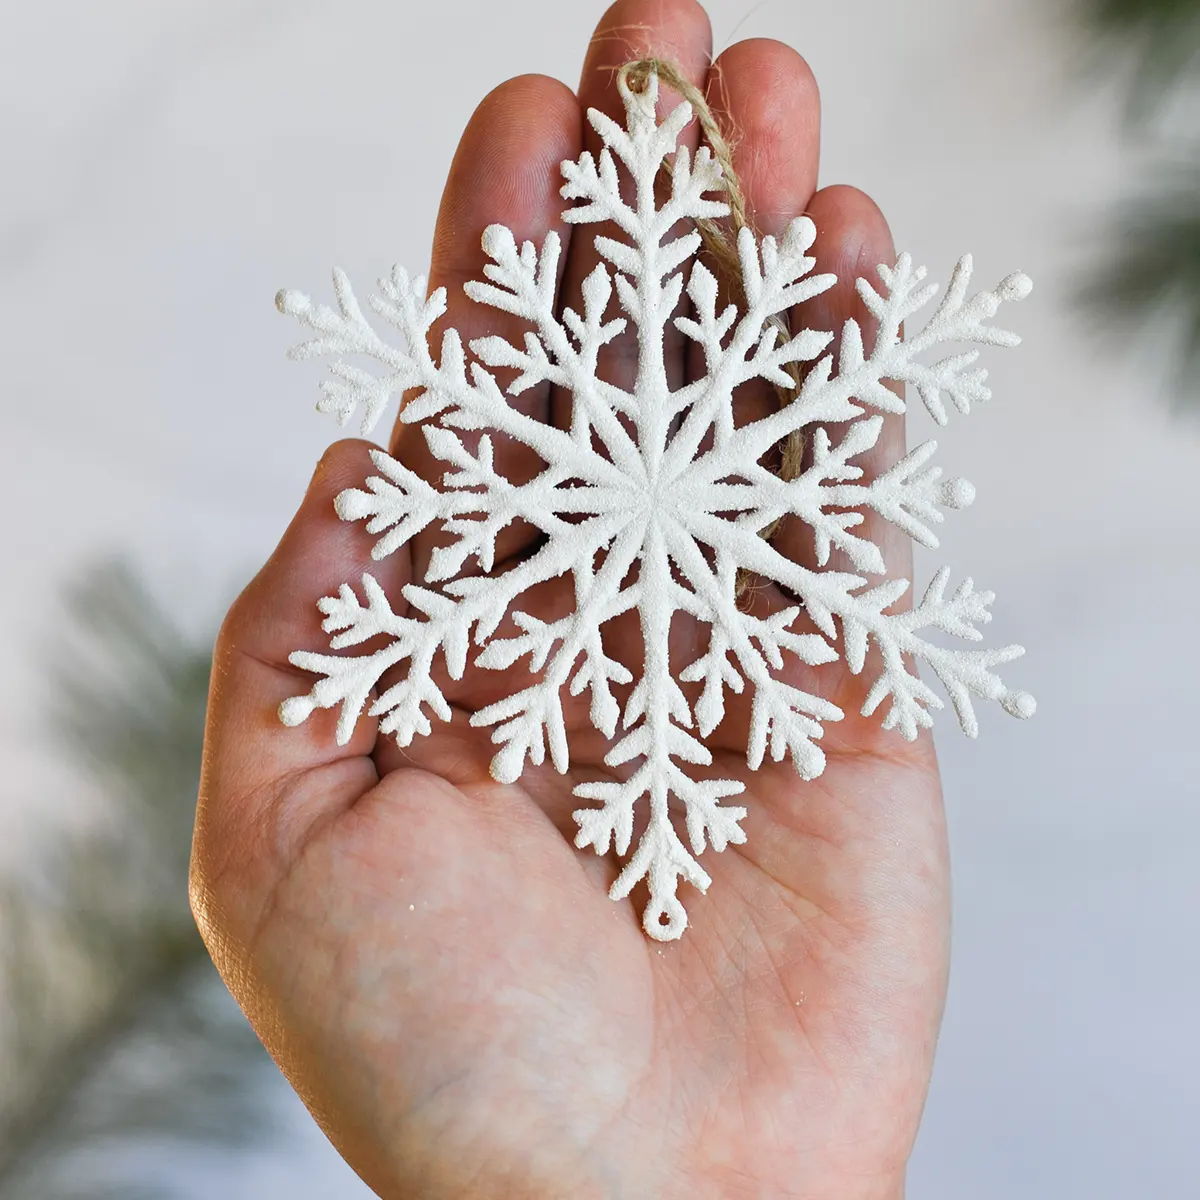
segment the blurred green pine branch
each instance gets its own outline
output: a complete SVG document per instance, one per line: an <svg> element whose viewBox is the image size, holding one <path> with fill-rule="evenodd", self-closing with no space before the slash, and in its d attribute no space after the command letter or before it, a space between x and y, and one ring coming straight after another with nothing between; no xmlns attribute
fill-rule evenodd
<svg viewBox="0 0 1200 1200"><path fill-rule="evenodd" d="M1121 63L1128 72L1127 86L1128 114L1135 123L1149 119L1174 89L1200 69L1200 4L1195 0L1076 0L1085 27L1091 32L1097 56Z"/></svg>
<svg viewBox="0 0 1200 1200"><path fill-rule="evenodd" d="M1106 239L1112 248L1089 275L1079 293L1086 311L1099 318L1102 328L1149 333L1156 348L1173 342L1179 407L1194 405L1200 395L1200 141L1183 141L1167 133L1165 153L1170 165L1150 169L1151 182L1123 202ZM1170 101L1180 96L1195 101L1200 72L1200 0L1074 0L1098 58L1124 71L1128 135L1151 140L1152 125Z"/></svg>
<svg viewBox="0 0 1200 1200"><path fill-rule="evenodd" d="M1158 190L1135 202L1128 202L1114 222L1117 249L1094 272L1081 291L1081 300L1103 325L1112 329L1133 328L1155 336L1155 341L1178 341L1178 402L1181 406L1195 401L1194 383L1200 382L1200 157L1164 175Z"/></svg>
<svg viewBox="0 0 1200 1200"><path fill-rule="evenodd" d="M53 1200L134 1195L133 1187L79 1177L86 1156L118 1144L166 1139L239 1146L264 1134L262 1067L269 1061L214 972L188 909L186 883L210 663L210 650L184 639L128 569L112 563L90 573L67 598L63 637L49 667L57 741L99 783L105 810L85 832L61 834L19 879L7 882L0 896L0 1200ZM144 1186L137 1195L166 1197L163 1187Z"/></svg>

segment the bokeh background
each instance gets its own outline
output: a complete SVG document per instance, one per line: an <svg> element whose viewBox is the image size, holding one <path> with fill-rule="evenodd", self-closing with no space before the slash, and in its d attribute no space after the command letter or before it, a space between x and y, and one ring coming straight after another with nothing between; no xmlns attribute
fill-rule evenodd
<svg viewBox="0 0 1200 1200"><path fill-rule="evenodd" d="M423 268L441 187L459 131L486 90L521 71L576 78L600 4L572 1L263 0L0 0L0 501L4 514L0 624L0 1197L344 1198L368 1194L332 1151L247 1030L207 963L187 913L183 886L210 638L225 604L273 546L334 428L312 412L318 371L283 361L296 332L271 306L281 284L319 292L333 262L368 280L398 261ZM986 281L1022 268L1037 288L1011 319L1026 338L1019 352L988 354L996 399L944 434L944 463L974 480L980 499L950 523L940 555L999 593L993 635L1028 646L1012 677L1040 698L1037 720L1021 724L987 712L978 744L940 732L956 874L955 963L936 1076L909 1183L913 1200L1200 1196L1195 1129L1200 1110L1197 683L1200 673L1200 447L1195 350L1200 343L1200 233L1194 76L1200 27L1195 0L767 0L712 0L715 42L776 36L808 57L824 92L823 183L853 182L876 197L906 247L940 279L968 248Z"/></svg>

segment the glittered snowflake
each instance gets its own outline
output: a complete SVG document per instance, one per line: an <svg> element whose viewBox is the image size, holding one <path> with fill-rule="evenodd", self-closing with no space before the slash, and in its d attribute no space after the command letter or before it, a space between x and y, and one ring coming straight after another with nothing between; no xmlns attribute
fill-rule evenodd
<svg viewBox="0 0 1200 1200"><path fill-rule="evenodd" d="M843 659L850 672L877 671L861 711L912 740L943 701L914 671L919 660L940 680L969 736L978 730L971 697L995 700L1016 717L1033 713L1032 697L1008 688L993 670L1023 649L948 649L926 638L930 630L976 642L993 598L966 580L951 591L943 568L909 611L890 612L910 582L869 579L886 571L880 549L857 532L869 508L929 548L944 511L971 504L975 490L930 465L936 443L926 441L869 482L855 464L879 439L884 416L906 408L884 380L908 384L939 424L990 395L969 343L1015 346L1017 336L987 324L1001 306L1029 293L1023 274L969 296L970 258L958 262L945 294L922 329L901 340L901 325L930 303L937 290L907 255L856 287L878 328L868 349L858 323L847 321L835 355L830 331L781 332L780 316L835 284L833 275L813 275L815 226L801 216L777 239L741 229L737 242L745 304L718 306L718 280L697 256L702 242L693 222L727 216L720 166L703 145L692 155L676 142L693 113L683 102L659 123L655 79L639 92L622 86L626 127L594 110L587 115L605 148L562 164L567 223L610 222L618 235L594 237L601 260L582 285L580 311L555 306L560 239L517 245L509 229L493 224L483 236L486 281L465 284L468 297L530 323L521 345L493 335L469 343L448 328L434 358L427 335L446 310L446 294L395 267L369 305L396 332L385 342L367 320L344 273L335 272L336 309L292 291L280 292L277 306L316 333L292 354L365 357L383 366L371 372L338 357L318 405L344 423L362 408L364 434L372 430L393 394L414 390L399 419L417 423L445 474L431 483L379 449L371 453L378 474L336 497L337 514L379 536L372 557L383 560L422 530L439 525L445 534L422 579L390 598L371 573L318 602L334 652L382 638L387 644L362 655L297 651L290 662L320 677L309 693L284 702L281 720L295 726L318 708L341 707L336 737L345 744L364 708L403 747L452 714L437 680L439 655L450 678L460 679L468 664L504 672L525 661L528 683L470 716L472 725L492 728L494 778L514 782L527 764L570 765L562 695L589 693L591 723L612 741L605 760L617 778L577 785L577 847L628 857L610 893L617 900L647 880L646 931L659 940L679 937L688 920L676 892L680 878L705 891L710 881L697 857L744 840L744 809L723 803L743 790L742 782L693 777L713 759L705 742L724 718L726 692L749 693L748 767L788 757L804 780L823 772L822 724L844 716L832 702L783 680L789 656L812 666ZM516 371L508 395L548 382L573 397L569 429L544 423L510 406L489 367ZM762 533L789 514L811 527L820 568L838 550L858 573L804 566L785 557ZM789 388L795 364L808 364L790 402L758 420L735 423L734 393L753 379ZM673 390L668 385L663 338L669 323L703 350L705 374ZM598 354L631 324L639 342L635 385L628 390L599 377ZM770 616L753 616L738 605L742 571L776 582L797 603ZM573 585L573 609L545 622L521 610L521 595L558 576ZM528 482L514 483L496 469L492 434L526 445L544 464ZM673 674L667 651L672 621L687 616L707 630L699 656ZM799 475L785 480L769 469L770 451L799 430L807 430L812 451ZM620 660L605 635L615 618L636 612L644 647L637 670ZM541 534L531 554L497 572L496 536L515 521ZM673 796L685 815L682 835L668 811ZM961 347L931 362L929 352L944 342ZM648 808L632 853L636 812ZM515 634L496 636L506 614Z"/></svg>

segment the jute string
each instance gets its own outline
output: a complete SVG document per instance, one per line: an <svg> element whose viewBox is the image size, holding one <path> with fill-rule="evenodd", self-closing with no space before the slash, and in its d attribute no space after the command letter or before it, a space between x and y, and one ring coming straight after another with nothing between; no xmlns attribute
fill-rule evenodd
<svg viewBox="0 0 1200 1200"><path fill-rule="evenodd" d="M715 220L696 219L695 224L705 248L716 264L718 277L729 289L740 308L745 311L746 301L737 246L737 237L741 229L753 226L748 212L744 193L733 164L733 152L702 92L668 60L648 57L624 64L617 73L617 79L633 92L640 92L653 74L690 104L714 158L720 165L730 212L729 227ZM802 429L790 434L780 449L779 476L785 480L795 479L801 472L806 436ZM793 401L802 379L799 364L790 362L784 369L792 380L792 388L772 384L781 407ZM781 314L770 317L768 323L777 329L782 339L790 337L789 326ZM738 577L737 590L739 596L749 585L749 578L742 572ZM769 539L778 527L778 521L761 530L761 536Z"/></svg>

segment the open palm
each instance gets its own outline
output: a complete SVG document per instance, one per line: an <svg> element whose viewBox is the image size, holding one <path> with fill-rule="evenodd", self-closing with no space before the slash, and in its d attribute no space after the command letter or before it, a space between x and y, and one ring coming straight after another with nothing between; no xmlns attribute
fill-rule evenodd
<svg viewBox="0 0 1200 1200"><path fill-rule="evenodd" d="M369 564L371 536L334 516L333 497L368 473L367 444L348 440L330 449L278 551L233 607L219 638L193 865L193 906L214 958L269 1049L350 1165L383 1197L897 1197L924 1100L945 987L948 881L937 767L927 737L911 745L854 715L827 729L825 774L804 784L789 765L745 768L746 713L735 710L710 741L716 775L744 781L747 843L704 859L713 881L706 897L688 896L692 924L679 943L648 941L638 922L644 893L618 905L606 898L618 862L572 848L576 783L603 776L606 744L581 708L568 711L572 772L532 767L512 786L492 780L490 731L471 728L468 714L513 689L518 673L475 671L447 688L455 718L403 752L363 719L346 747L336 747L327 711L291 731L278 724L277 704L307 687L286 661L290 650L320 643L314 601ZM831 330L859 312L851 281L892 254L886 224L869 200L849 187L816 191L819 116L816 86L803 60L778 42L738 43L711 63L708 18L693 0L619 0L604 17L589 48L579 95L542 76L514 79L484 99L462 139L439 214L430 283L450 290L448 321L466 335L514 332L460 292L482 269L479 233L495 221L536 242L561 225L556 166L586 146L583 110L619 110L613 67L646 54L674 60L738 137L734 160L758 228L775 233L803 211L818 224L817 267L842 279L794 319ZM836 664L806 671L804 686L853 714L863 703L860 682ZM433 542L420 536L388 561L388 593L423 573ZM415 428L398 424L392 453L430 478L440 476ZM567 304L596 261L587 238L565 253L560 293ZM570 399L545 390L521 395L525 410L565 425ZM615 344L601 367L613 380L631 376L636 344ZM868 527L896 574L909 570L903 541ZM801 561L812 553L801 528L781 528L775 546ZM894 462L904 429L893 416L873 455ZM673 387L697 369L681 342L674 346ZM788 601L765 586L746 599L766 612ZM527 532L511 529L496 558L526 550ZM503 469L515 478L531 468L508 446ZM747 413L775 402L770 393L738 395ZM551 611L565 598L550 584L532 603ZM635 626L622 642L631 661L640 655Z"/></svg>

